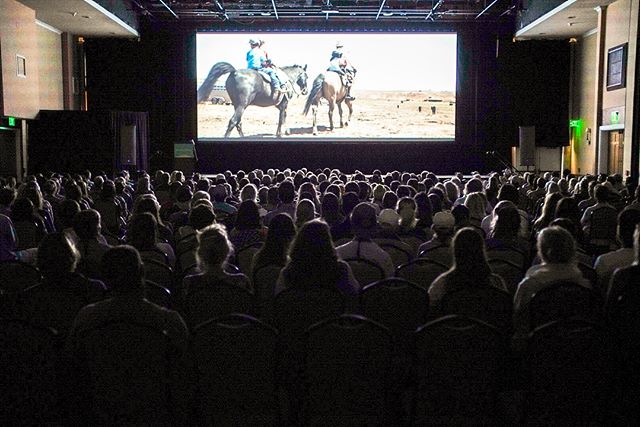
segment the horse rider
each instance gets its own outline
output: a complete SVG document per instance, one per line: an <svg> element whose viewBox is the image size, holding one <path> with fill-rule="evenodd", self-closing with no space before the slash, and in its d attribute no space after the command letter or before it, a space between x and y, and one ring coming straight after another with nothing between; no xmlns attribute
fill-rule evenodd
<svg viewBox="0 0 640 427"><path fill-rule="evenodd" d="M344 46L339 40L336 44L336 48L332 52L329 66L327 70L335 72L344 77L344 83L346 87L346 93L345 100L354 101L355 97L351 96L350 91L356 73L356 69L352 65L347 59L344 51L342 50Z"/></svg>
<svg viewBox="0 0 640 427"><path fill-rule="evenodd" d="M262 47L264 40L250 39L249 42L251 48L247 53L246 58L249 69L253 69L267 74L271 78L272 98L276 105L280 104L284 96L284 86L280 81L274 65Z"/></svg>

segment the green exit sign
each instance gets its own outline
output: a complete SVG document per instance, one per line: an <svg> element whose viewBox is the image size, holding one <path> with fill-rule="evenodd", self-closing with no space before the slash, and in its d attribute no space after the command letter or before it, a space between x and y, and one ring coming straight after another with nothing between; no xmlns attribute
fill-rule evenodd
<svg viewBox="0 0 640 427"><path fill-rule="evenodd" d="M16 121L15 117L8 117L8 125L11 127L15 127L16 125Z"/></svg>
<svg viewBox="0 0 640 427"><path fill-rule="evenodd" d="M620 112L618 111L613 111L610 118L611 124L619 124L620 120Z"/></svg>

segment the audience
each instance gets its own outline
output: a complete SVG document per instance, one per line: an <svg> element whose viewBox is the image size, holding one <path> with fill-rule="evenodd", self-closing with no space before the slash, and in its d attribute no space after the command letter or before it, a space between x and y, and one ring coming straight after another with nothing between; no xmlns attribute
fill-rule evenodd
<svg viewBox="0 0 640 427"><path fill-rule="evenodd" d="M145 300L144 260L159 256L175 269L167 305L178 308L193 329L188 304L198 304L195 293L227 286L254 301L252 279L236 272L234 250L264 242L253 258L248 274L268 265L277 267L269 271L277 294L291 287L302 292L320 287L345 294L349 312L359 312L361 284L356 280L346 259L366 259L380 266L386 278L395 277L395 267L386 245L406 246L413 257L420 255L451 267L427 286L430 301L429 318L458 313L443 310L443 302L455 292L489 303L496 289L506 290L505 283L516 283L527 270L513 297L513 329L516 341L530 334L530 301L537 292L561 280L590 288L594 268L598 287L606 292L609 309L627 285L637 280L640 244L640 190L623 188L620 176L582 176L509 172L467 176L439 177L427 171L416 173L400 171L349 174L327 168L314 170L255 170L186 176L182 172L127 173L40 174L26 177L23 182L0 178L0 267L6 262L19 260L35 266L42 275L41 282L22 291L11 308L2 299L0 316L18 313L24 321L56 329L63 339L69 332L68 347L73 351L84 331L114 321L138 322L166 332L171 341L184 350L188 339L187 327L179 314ZM591 248L582 236L589 232L592 211L604 206L619 212L608 224L617 226L618 246L602 255ZM518 280L492 273L486 256L503 249L516 249L526 255ZM515 346L513 356L523 357L524 347ZM532 242L537 248L536 260L530 260ZM206 310L198 323L209 318ZM125 235L130 246L121 245ZM402 305L392 309L403 314Z"/></svg>

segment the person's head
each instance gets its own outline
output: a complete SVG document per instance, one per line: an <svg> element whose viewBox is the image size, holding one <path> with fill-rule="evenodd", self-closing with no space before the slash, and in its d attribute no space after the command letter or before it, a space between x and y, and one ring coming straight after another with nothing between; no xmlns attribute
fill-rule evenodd
<svg viewBox="0 0 640 427"><path fill-rule="evenodd" d="M598 203L604 203L609 201L610 191L608 187L606 185L602 184L598 184L595 188L594 193L595 198Z"/></svg>
<svg viewBox="0 0 640 427"><path fill-rule="evenodd" d="M265 244L265 246L275 242L281 245L286 244L288 246L295 236L296 232L295 226L291 217L285 213L281 213L274 216L270 222Z"/></svg>
<svg viewBox="0 0 640 427"><path fill-rule="evenodd" d="M16 191L14 190L15 189L3 187L5 188L0 188L0 205L5 206L7 207L11 205L16 196Z"/></svg>
<svg viewBox="0 0 640 427"><path fill-rule="evenodd" d="M580 216L580 210L578 206L578 202L575 198L571 197L564 197L559 200L556 206L555 213L555 218L565 218L573 221L579 224Z"/></svg>
<svg viewBox="0 0 640 427"><path fill-rule="evenodd" d="M315 210L315 206L313 202L307 199L302 199L297 203L295 213L295 222L297 227L301 227L305 223L314 219L316 214Z"/></svg>
<svg viewBox="0 0 640 427"><path fill-rule="evenodd" d="M400 216L395 210L391 209L382 209L378 217L378 222L383 230L396 231L399 225L400 220Z"/></svg>
<svg viewBox="0 0 640 427"><path fill-rule="evenodd" d="M101 229L101 218L98 211L90 209L78 212L72 220L73 228L79 239L84 240L91 240L95 239L99 236Z"/></svg>
<svg viewBox="0 0 640 427"><path fill-rule="evenodd" d="M302 225L292 243L289 254L290 262L301 267L306 265L311 266L321 266L327 263L336 263L337 257L328 225L323 220L313 220Z"/></svg>
<svg viewBox="0 0 640 427"><path fill-rule="evenodd" d="M203 203L192 208L189 214L189 224L196 230L200 230L209 225L214 224L216 217L211 206Z"/></svg>
<svg viewBox="0 0 640 427"><path fill-rule="evenodd" d="M453 270L466 275L481 274L488 271L488 267L484 240L482 235L476 230L470 227L466 227L459 230L454 237L452 243L454 259Z"/></svg>
<svg viewBox="0 0 640 427"><path fill-rule="evenodd" d="M404 197L398 200L397 211L400 216L400 225L407 227L413 227L415 222L416 207L416 203L414 199L410 197Z"/></svg>
<svg viewBox="0 0 640 427"><path fill-rule="evenodd" d="M17 197L13 202L11 206L11 217L14 222L19 221L30 221L34 219L35 209L33 204L31 200L26 197Z"/></svg>
<svg viewBox="0 0 640 427"><path fill-rule="evenodd" d="M357 238L371 238L375 230L377 225L376 212L374 207L370 204L366 202L360 202L353 210L351 214L351 225L354 233Z"/></svg>
<svg viewBox="0 0 640 427"><path fill-rule="evenodd" d="M558 203L563 197L560 193L552 193L546 195L543 206L541 216L537 222L542 225L546 225L555 218L554 217ZM544 221L546 224L543 224Z"/></svg>
<svg viewBox="0 0 640 427"><path fill-rule="evenodd" d="M493 218L491 228L492 229L491 233L492 237L499 239L512 240L517 238L520 228L520 224L522 219L516 206L511 201L501 201L495 206L493 213Z"/></svg>
<svg viewBox="0 0 640 427"><path fill-rule="evenodd" d="M576 252L576 247L574 237L565 229L558 226L550 226L545 228L538 234L537 245L538 255L544 264L569 264L575 260Z"/></svg>
<svg viewBox="0 0 640 427"><path fill-rule="evenodd" d="M238 230L242 230L257 229L261 227L261 221L258 207L255 201L251 200L245 200L239 205L235 225Z"/></svg>
<svg viewBox="0 0 640 427"><path fill-rule="evenodd" d="M516 187L510 184L504 184L500 189L498 193L498 201L508 201L512 203L517 206L519 199L519 193Z"/></svg>
<svg viewBox="0 0 640 427"><path fill-rule="evenodd" d="M139 251L153 249L156 245L158 231L157 222L154 216L147 212L135 214L131 219L128 225L127 232L127 236L129 243Z"/></svg>
<svg viewBox="0 0 640 427"><path fill-rule="evenodd" d="M383 195L382 202L382 208L385 209L395 209L396 205L397 205L398 199L397 195L392 191L388 191Z"/></svg>
<svg viewBox="0 0 640 427"><path fill-rule="evenodd" d="M474 193L483 191L484 190L484 186L481 179L476 178L471 178L465 185L464 190L464 194L467 195Z"/></svg>
<svg viewBox="0 0 640 427"><path fill-rule="evenodd" d="M469 224L470 216L469 210L464 204L459 204L453 208L451 212L455 219L455 228L458 229L466 226Z"/></svg>
<svg viewBox="0 0 640 427"><path fill-rule="evenodd" d="M338 196L332 193L327 193L323 196L321 205L322 209L322 217L328 224L333 224L341 220L340 209L340 202Z"/></svg>
<svg viewBox="0 0 640 427"><path fill-rule="evenodd" d="M196 258L200 269L204 272L219 270L223 268L233 250L233 246L229 240L226 230L221 224L213 224L206 227L197 234L198 246L196 253Z"/></svg>
<svg viewBox="0 0 640 427"><path fill-rule="evenodd" d="M279 200L283 203L290 204L288 203L293 203L295 195L295 189L294 184L290 181L286 180L281 182L278 188L278 194Z"/></svg>
<svg viewBox="0 0 640 427"><path fill-rule="evenodd" d="M256 48L261 46L260 40L254 39L250 39L249 42L250 47L252 48Z"/></svg>
<svg viewBox="0 0 640 427"><path fill-rule="evenodd" d="M633 237L636 227L640 222L640 210L632 209L624 209L618 216L618 224L617 231L618 237L624 248L631 248L634 246Z"/></svg>
<svg viewBox="0 0 640 427"><path fill-rule="evenodd" d="M437 212L433 217L433 221L432 228L439 240L445 240L452 236L454 232L455 223L455 219L453 215L449 212L445 211Z"/></svg>
<svg viewBox="0 0 640 427"><path fill-rule="evenodd" d="M56 218L62 230L73 226L73 220L76 215L81 211L79 204L74 200L64 199L60 204L56 214Z"/></svg>
<svg viewBox="0 0 640 427"><path fill-rule="evenodd" d="M109 181L104 182L101 190L100 195L103 200L111 200L116 196L116 192L115 185L113 181L107 180Z"/></svg>
<svg viewBox="0 0 640 427"><path fill-rule="evenodd" d="M478 192L474 192L467 195L465 199L464 205L469 209L470 218L478 219L482 219L486 214L487 200L483 193Z"/></svg>
<svg viewBox="0 0 640 427"><path fill-rule="evenodd" d="M240 193L240 200L243 201L249 200L253 201L257 201L258 191L255 185L253 184L246 184L242 189Z"/></svg>
<svg viewBox="0 0 640 427"><path fill-rule="evenodd" d="M345 216L350 216L351 212L360 201L358 195L353 192L348 192L343 195L342 201L342 206L343 212Z"/></svg>
<svg viewBox="0 0 640 427"><path fill-rule="evenodd" d="M139 253L134 247L127 245L121 245L110 248L103 256L101 265L102 277L110 289L117 291L127 291L140 290L144 282L144 268Z"/></svg>
<svg viewBox="0 0 640 427"><path fill-rule="evenodd" d="M45 235L38 246L36 259L38 269L40 270L44 277L61 277L73 272L75 269L80 256L77 250L64 233L58 232Z"/></svg>

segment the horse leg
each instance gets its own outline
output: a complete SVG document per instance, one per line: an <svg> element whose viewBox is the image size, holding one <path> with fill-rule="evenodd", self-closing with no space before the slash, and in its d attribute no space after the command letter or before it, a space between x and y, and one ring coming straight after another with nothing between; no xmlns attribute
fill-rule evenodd
<svg viewBox="0 0 640 427"><path fill-rule="evenodd" d="M240 137L244 137L243 130L242 131L242 126L241 122L238 122L237 126L236 124L236 128L238 132Z"/></svg>
<svg viewBox="0 0 640 427"><path fill-rule="evenodd" d="M331 99L329 102L329 112L328 110L329 121L330 125L329 130L332 131L334 130L333 119L333 112L335 105L333 101Z"/></svg>
<svg viewBox="0 0 640 427"><path fill-rule="evenodd" d="M317 114L318 106L316 105L312 105L311 109L312 111L312 133L313 135L317 135L318 132L317 127Z"/></svg>
<svg viewBox="0 0 640 427"><path fill-rule="evenodd" d="M345 102L348 108L349 113L348 114L348 118L346 122L345 121L345 126L349 126L348 125L351 120L352 115L353 111L352 101L348 100L345 100Z"/></svg>
<svg viewBox="0 0 640 427"><path fill-rule="evenodd" d="M231 133L232 130L241 124L241 120L245 107L240 105L235 107L235 111L229 122L227 130L224 136L226 138L228 138ZM241 127L240 130L241 135L239 136L243 136L241 132Z"/></svg>
<svg viewBox="0 0 640 427"><path fill-rule="evenodd" d="M337 106L339 114L340 122L340 126L341 128L345 126L343 122L343 116L342 103L338 101Z"/></svg>
<svg viewBox="0 0 640 427"><path fill-rule="evenodd" d="M286 110L287 104L286 100L283 100L279 106L278 108L280 112L279 113L279 121L276 134L277 138L282 136L282 128L284 125L285 129L285 134L289 136L289 129L286 128Z"/></svg>

